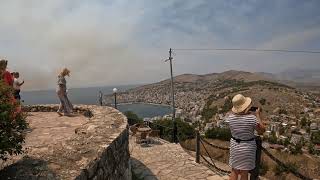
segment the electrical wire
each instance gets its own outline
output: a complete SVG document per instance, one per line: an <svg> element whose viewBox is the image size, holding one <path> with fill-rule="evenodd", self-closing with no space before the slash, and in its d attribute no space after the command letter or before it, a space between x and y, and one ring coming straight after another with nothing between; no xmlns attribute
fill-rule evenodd
<svg viewBox="0 0 320 180"><path fill-rule="evenodd" d="M298 53L315 54L320 54L320 51L304 50L297 50L279 49L262 49L244 48L185 48L187 49L179 48L173 48L174 51L246 51L263 52L273 52L290 53Z"/></svg>

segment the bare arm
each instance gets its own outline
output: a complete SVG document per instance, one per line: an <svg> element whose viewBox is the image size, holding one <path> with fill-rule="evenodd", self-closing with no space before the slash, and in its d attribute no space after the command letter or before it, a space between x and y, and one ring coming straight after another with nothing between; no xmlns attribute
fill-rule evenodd
<svg viewBox="0 0 320 180"><path fill-rule="evenodd" d="M19 86L22 86L24 84L24 80L23 79L22 83L19 84Z"/></svg>
<svg viewBox="0 0 320 180"><path fill-rule="evenodd" d="M263 122L264 121L261 117L261 111L259 107L256 112L256 118L257 116L258 123L255 129L256 129L259 135L263 134L265 131L265 126Z"/></svg>

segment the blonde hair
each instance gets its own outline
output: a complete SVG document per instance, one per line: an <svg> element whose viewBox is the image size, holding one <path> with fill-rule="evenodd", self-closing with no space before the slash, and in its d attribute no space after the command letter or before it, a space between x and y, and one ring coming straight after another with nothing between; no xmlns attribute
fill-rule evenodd
<svg viewBox="0 0 320 180"><path fill-rule="evenodd" d="M64 76L69 76L70 74L70 70L66 68L63 68L60 73L59 75Z"/></svg>

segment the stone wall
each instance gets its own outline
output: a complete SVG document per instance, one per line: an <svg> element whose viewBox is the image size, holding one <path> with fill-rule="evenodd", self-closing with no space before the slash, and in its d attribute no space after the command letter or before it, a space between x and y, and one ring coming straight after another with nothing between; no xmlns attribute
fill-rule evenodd
<svg viewBox="0 0 320 180"><path fill-rule="evenodd" d="M126 117L117 110L110 107L105 107L84 105L74 106L76 112L83 114L89 117L88 122L75 130L75 134L60 145L57 146L49 151L53 151L44 160L50 163L51 170L55 175L55 179L66 179L89 180L94 179L127 180L131 179L131 175L129 147L129 131ZM22 109L26 111L37 112L52 112L57 110L57 105L37 105L33 106L26 106Z"/></svg>

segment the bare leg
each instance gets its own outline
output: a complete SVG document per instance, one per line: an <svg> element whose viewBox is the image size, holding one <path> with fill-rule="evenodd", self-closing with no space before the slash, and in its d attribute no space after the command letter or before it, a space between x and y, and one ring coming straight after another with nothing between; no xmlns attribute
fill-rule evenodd
<svg viewBox="0 0 320 180"><path fill-rule="evenodd" d="M239 180L248 180L248 171L242 170L240 171L241 177L241 179Z"/></svg>
<svg viewBox="0 0 320 180"><path fill-rule="evenodd" d="M230 176L230 178L228 179L233 180L237 180L238 178L239 171L235 169L232 169Z"/></svg>

